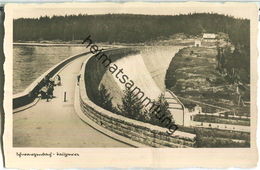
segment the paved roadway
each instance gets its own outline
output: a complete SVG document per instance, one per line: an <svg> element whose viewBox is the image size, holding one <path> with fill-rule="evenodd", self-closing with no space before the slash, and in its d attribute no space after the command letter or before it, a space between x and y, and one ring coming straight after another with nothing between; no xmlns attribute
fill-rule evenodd
<svg viewBox="0 0 260 170"><path fill-rule="evenodd" d="M14 147L130 147L130 146L113 139L97 131L81 120L74 111L74 93L77 73L80 71L80 67L82 63L88 56L84 56L77 59L71 63L60 72L62 82L62 86L56 86L54 92L55 98L48 102L45 100L41 100L34 106L26 110L13 114L13 143ZM67 94L67 102L63 102L63 96L65 90Z"/></svg>

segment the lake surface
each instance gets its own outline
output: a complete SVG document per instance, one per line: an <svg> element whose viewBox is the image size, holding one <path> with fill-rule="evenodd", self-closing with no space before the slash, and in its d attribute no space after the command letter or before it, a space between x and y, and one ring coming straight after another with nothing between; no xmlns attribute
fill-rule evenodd
<svg viewBox="0 0 260 170"><path fill-rule="evenodd" d="M71 56L88 51L89 50L84 47L76 46L60 46L56 47L46 46L18 46L14 45L13 52L14 56L13 57L13 93L15 94L19 92L21 92L27 87L36 79L42 74L50 68L61 61Z"/></svg>

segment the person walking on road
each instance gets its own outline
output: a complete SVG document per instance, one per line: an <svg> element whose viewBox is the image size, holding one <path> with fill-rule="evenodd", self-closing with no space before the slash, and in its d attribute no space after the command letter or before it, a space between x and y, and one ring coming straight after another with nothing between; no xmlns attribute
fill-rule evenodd
<svg viewBox="0 0 260 170"><path fill-rule="evenodd" d="M55 84L59 86L61 86L61 78L59 74L55 77Z"/></svg>
<svg viewBox="0 0 260 170"><path fill-rule="evenodd" d="M77 84L78 86L80 81L81 75L80 73L77 77Z"/></svg>

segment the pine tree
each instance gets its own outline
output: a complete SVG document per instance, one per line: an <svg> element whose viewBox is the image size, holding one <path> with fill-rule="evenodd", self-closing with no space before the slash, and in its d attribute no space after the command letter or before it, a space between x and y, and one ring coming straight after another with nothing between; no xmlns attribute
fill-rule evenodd
<svg viewBox="0 0 260 170"><path fill-rule="evenodd" d="M114 111L113 105L112 102L112 96L111 98L110 94L103 84L101 84L100 87L98 94L97 100L97 104L103 108L110 111Z"/></svg>
<svg viewBox="0 0 260 170"><path fill-rule="evenodd" d="M154 102L154 107L150 109L150 111L151 123L159 126L166 127L170 125L166 122L163 121L166 119L171 120L172 123L174 123L174 120L169 110L169 105L165 98L163 94L161 94L158 99L158 100Z"/></svg>
<svg viewBox="0 0 260 170"><path fill-rule="evenodd" d="M121 114L127 117L138 120L142 119L143 116L141 115L144 115L143 108L143 106L141 102L133 93L133 92L128 89L127 88L124 92L124 97L122 99L122 104L123 105L119 106L119 110Z"/></svg>

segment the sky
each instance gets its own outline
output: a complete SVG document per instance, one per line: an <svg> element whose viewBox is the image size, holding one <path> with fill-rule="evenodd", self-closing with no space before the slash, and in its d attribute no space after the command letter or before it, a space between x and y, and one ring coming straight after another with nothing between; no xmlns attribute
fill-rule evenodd
<svg viewBox="0 0 260 170"><path fill-rule="evenodd" d="M173 3L166 5L162 3L150 3L144 5L140 3L133 3L129 4L123 3L115 3L111 4L107 3L90 3L85 5L74 3L76 5L75 7L71 4L66 4L62 6L60 5L52 4L49 6L44 7L39 5L34 6L32 5L24 6L20 6L14 10L13 15L14 19L21 18L37 18L41 16L51 16L56 15L60 16L69 15L76 14L74 15L82 14L86 14L90 15L97 14L120 13L122 14L126 13L135 14L163 15L170 15L185 14L197 12L197 13L210 12L229 15L233 16L237 18L248 18L248 14L250 14L250 10L246 9L243 5L230 5L211 3L207 3L203 5L196 3L192 5L188 3Z"/></svg>

